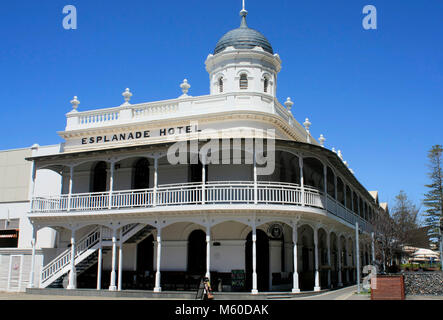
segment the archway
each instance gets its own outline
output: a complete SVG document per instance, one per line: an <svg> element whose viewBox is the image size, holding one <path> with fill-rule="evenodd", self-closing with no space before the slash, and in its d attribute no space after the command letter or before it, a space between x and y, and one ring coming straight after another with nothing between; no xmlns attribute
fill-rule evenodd
<svg viewBox="0 0 443 320"><path fill-rule="evenodd" d="M98 163L94 166L94 167L92 175L92 188L91 192L104 192L106 191L107 183L107 166L106 162L102 161Z"/></svg>
<svg viewBox="0 0 443 320"><path fill-rule="evenodd" d="M314 245L314 231L312 227L308 225L304 225L300 227L298 232L299 238L298 242L301 246L301 256L302 258L301 265L299 268L299 277L300 289L303 291L312 291L314 288L314 281L315 283L314 275L315 271L314 264L315 266Z"/></svg>
<svg viewBox="0 0 443 320"><path fill-rule="evenodd" d="M257 228L256 255L257 287L258 291L269 291L269 282L270 278L269 267L269 240L268 235L263 231ZM250 232L246 239L245 252L246 286L247 291L252 289L252 232Z"/></svg>
<svg viewBox="0 0 443 320"><path fill-rule="evenodd" d="M141 189L145 189L149 188L149 174L150 176L149 166L150 164L148 159L144 158L142 158L137 161L134 166L133 173L133 183L132 188L136 190Z"/></svg>
<svg viewBox="0 0 443 320"><path fill-rule="evenodd" d="M195 230L189 235L188 242L188 257L187 270L189 274L204 276L206 269L206 235L204 231L200 230Z"/></svg>
<svg viewBox="0 0 443 320"><path fill-rule="evenodd" d="M154 269L154 238L152 234L137 244L137 248L136 279L137 277L136 285L136 289L152 289L154 285L155 278Z"/></svg>
<svg viewBox="0 0 443 320"><path fill-rule="evenodd" d="M338 264L339 258L338 247L337 238L336 234L332 232L330 236L331 254L331 283L333 288L337 288L338 286Z"/></svg>

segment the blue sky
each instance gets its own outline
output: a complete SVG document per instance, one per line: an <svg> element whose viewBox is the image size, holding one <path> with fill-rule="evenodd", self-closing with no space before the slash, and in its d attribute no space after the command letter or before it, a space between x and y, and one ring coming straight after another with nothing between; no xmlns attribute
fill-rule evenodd
<svg viewBox="0 0 443 320"><path fill-rule="evenodd" d="M331 1L247 0L249 26L259 30L268 38L283 61L283 68L279 76L277 94L282 103L289 95L295 103L292 112L300 123L308 116L312 123L311 131L315 137L325 134L327 147L340 149L361 182L370 190L379 190L382 201L393 203L394 197L403 188L417 205L422 200L427 180L426 155L432 144L443 144L443 2L439 0L385 0L381 1L337 0ZM35 143L43 145L63 142L56 133L65 127L65 113L70 111L70 101L75 94L79 96L81 110L118 106L123 102L121 94L127 86L134 94L131 102L136 103L174 98L180 95L179 83L186 77L192 86L190 92L193 96L209 94L209 83L204 61L223 34L239 25L240 0L211 1L196 0L180 1L157 1L135 0L118 1L80 0L23 1L2 1L0 8L0 84L1 105L0 149L28 147ZM363 7L368 4L376 5L378 15L378 30L368 30L362 28ZM78 30L64 30L62 8L69 4L75 5L78 11Z"/></svg>

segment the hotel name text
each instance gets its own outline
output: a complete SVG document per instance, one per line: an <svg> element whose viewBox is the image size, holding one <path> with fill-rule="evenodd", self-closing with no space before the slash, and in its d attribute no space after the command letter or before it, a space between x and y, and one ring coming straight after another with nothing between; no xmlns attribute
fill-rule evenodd
<svg viewBox="0 0 443 320"><path fill-rule="evenodd" d="M109 135L95 136L82 138L81 141L82 145L91 144L96 144L116 142L135 140L149 138L153 136L161 137L164 136L171 136L183 134L189 134L198 132L202 132L198 128L198 126L193 126L189 125L187 126L181 126L165 128L157 129L152 136L152 130L136 131L132 132Z"/></svg>

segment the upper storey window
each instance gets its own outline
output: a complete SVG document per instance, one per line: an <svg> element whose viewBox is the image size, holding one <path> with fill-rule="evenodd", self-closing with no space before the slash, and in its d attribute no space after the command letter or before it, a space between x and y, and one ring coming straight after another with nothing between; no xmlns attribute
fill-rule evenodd
<svg viewBox="0 0 443 320"><path fill-rule="evenodd" d="M269 82L268 78L265 78L264 81L264 93L268 93Z"/></svg>
<svg viewBox="0 0 443 320"><path fill-rule="evenodd" d="M240 84L240 89L248 89L248 79L246 74L241 74L240 77L239 86Z"/></svg>
<svg viewBox="0 0 443 320"><path fill-rule="evenodd" d="M220 77L218 83L219 89L219 93L223 93L223 92L224 87L223 89L224 82L223 84L223 79L224 78Z"/></svg>

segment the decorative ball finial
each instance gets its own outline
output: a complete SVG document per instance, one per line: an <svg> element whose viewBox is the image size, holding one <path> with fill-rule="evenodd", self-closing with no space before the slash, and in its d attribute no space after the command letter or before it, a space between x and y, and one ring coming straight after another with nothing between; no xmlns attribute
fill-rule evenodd
<svg viewBox="0 0 443 320"><path fill-rule="evenodd" d="M191 86L188 82L188 80L186 79L184 79L182 85L181 83L180 88L182 89L183 95L181 96L187 96L187 94Z"/></svg>
<svg viewBox="0 0 443 320"><path fill-rule="evenodd" d="M338 156L342 161L343 159L343 158L341 150L338 150Z"/></svg>
<svg viewBox="0 0 443 320"><path fill-rule="evenodd" d="M286 107L288 110L289 111L291 112L292 107L294 104L294 102L292 102L290 97L288 97L285 103L284 103Z"/></svg>
<svg viewBox="0 0 443 320"><path fill-rule="evenodd" d="M240 12L240 14L242 17L246 17L248 13L248 12L245 8L245 0L243 0L242 3L243 4L242 9Z"/></svg>
<svg viewBox="0 0 443 320"><path fill-rule="evenodd" d="M131 98L133 95L130 91L130 89L128 88L126 88L125 92L122 93L122 95L124 98L125 102L124 104L126 105L131 104L129 102Z"/></svg>
<svg viewBox="0 0 443 320"><path fill-rule="evenodd" d="M335 147L333 147L332 150L332 152L337 153Z"/></svg>
<svg viewBox="0 0 443 320"><path fill-rule="evenodd" d="M325 139L322 133L319 138L320 145L323 147L324 147L324 144L326 140L326 137Z"/></svg>
<svg viewBox="0 0 443 320"><path fill-rule="evenodd" d="M72 108L75 110L77 110L78 106L80 103L80 101L79 101L77 96L74 96L73 100L70 101L71 105L72 103Z"/></svg>
<svg viewBox="0 0 443 320"><path fill-rule="evenodd" d="M305 121L303 124L305 127L305 129L307 133L307 143L311 143L310 136L309 127L310 129L311 123L307 117Z"/></svg>
<svg viewBox="0 0 443 320"><path fill-rule="evenodd" d="M305 121L303 124L305 127L306 131L310 132L309 131L309 129L311 125L311 123L307 117Z"/></svg>

